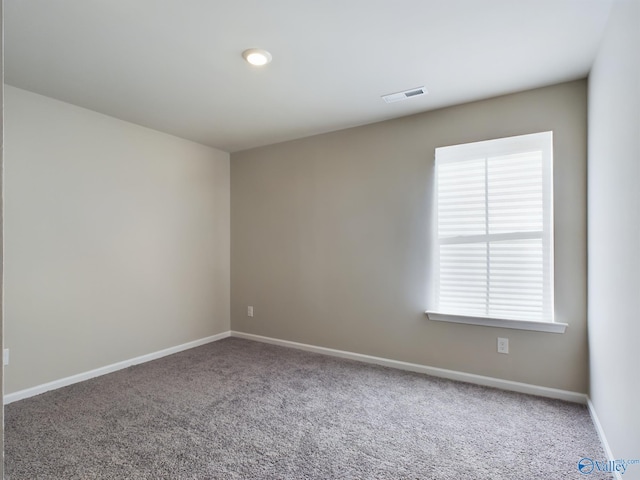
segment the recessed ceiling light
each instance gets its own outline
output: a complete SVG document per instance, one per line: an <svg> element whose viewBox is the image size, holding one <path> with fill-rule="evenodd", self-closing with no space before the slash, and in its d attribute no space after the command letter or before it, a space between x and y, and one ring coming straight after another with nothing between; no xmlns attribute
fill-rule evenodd
<svg viewBox="0 0 640 480"><path fill-rule="evenodd" d="M243 52L242 55L245 60L252 65L257 66L262 66L270 63L272 59L272 55L268 51L260 49L252 48L253 49L248 49Z"/></svg>

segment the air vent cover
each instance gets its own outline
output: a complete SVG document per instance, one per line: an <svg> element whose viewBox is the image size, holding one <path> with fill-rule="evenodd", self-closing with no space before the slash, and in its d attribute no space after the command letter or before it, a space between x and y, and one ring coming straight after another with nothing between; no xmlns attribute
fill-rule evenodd
<svg viewBox="0 0 640 480"><path fill-rule="evenodd" d="M424 86L411 89L404 91L381 96L386 103L393 103L399 101L424 95L428 93L428 92Z"/></svg>

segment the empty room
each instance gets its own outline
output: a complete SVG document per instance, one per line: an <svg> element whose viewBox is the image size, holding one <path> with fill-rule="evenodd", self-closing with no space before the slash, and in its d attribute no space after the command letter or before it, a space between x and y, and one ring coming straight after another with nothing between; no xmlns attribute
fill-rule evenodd
<svg viewBox="0 0 640 480"><path fill-rule="evenodd" d="M56 479L640 479L640 0L136 0L5 0L2 5L2 289L3 479Z"/></svg>

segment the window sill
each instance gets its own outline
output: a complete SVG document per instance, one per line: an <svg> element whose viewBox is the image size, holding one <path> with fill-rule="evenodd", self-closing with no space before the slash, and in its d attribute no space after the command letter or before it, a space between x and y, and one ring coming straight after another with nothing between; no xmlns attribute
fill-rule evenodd
<svg viewBox="0 0 640 480"><path fill-rule="evenodd" d="M555 322L544 322L502 319L479 317L473 317L453 315L426 311L429 320L443 322L461 323L466 324L514 329L535 331L555 333L564 333L568 324Z"/></svg>

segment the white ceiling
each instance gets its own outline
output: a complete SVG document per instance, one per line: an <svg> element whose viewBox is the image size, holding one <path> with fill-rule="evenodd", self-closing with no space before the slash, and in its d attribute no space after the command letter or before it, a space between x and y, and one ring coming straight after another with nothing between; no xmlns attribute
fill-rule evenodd
<svg viewBox="0 0 640 480"><path fill-rule="evenodd" d="M397 117L469 101L585 77L591 67L613 0L5 0L5 80L9 84L231 152L258 146ZM261 69L247 65L240 54L251 46L270 50L274 62ZM425 85L430 95L387 105L381 95Z"/></svg>

